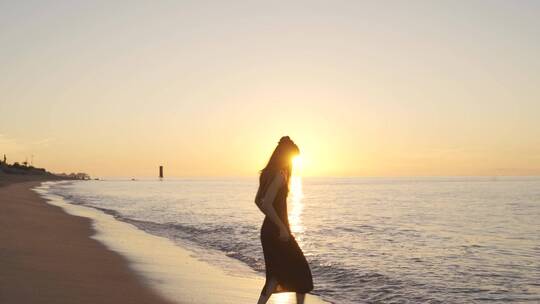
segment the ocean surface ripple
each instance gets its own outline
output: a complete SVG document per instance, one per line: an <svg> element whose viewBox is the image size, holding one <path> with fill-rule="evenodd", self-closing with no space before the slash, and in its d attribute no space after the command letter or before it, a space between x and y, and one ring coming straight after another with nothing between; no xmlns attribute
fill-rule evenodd
<svg viewBox="0 0 540 304"><path fill-rule="evenodd" d="M315 287L314 293L334 303L540 303L540 178L440 178L304 178L293 188L289 197L289 217L293 234L304 251L313 272ZM227 258L239 259L256 271L264 273L264 262L259 236L263 216L252 202L257 188L256 179L201 179L163 180L62 182L53 186L52 191L74 203L99 209L152 234L162 236L191 247L199 253L201 258L228 270Z"/></svg>

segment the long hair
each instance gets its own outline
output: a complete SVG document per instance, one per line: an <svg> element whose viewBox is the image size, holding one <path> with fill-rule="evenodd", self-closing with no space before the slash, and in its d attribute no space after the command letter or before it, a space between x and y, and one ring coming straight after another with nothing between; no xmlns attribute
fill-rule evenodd
<svg viewBox="0 0 540 304"><path fill-rule="evenodd" d="M266 166L260 171L259 186L255 200L257 202L261 199L272 180L275 175L280 173L280 170L285 169L287 176L287 192L288 190L288 182L290 178L292 169L292 158L300 153L298 146L291 140L289 136L283 136L279 141L270 158Z"/></svg>

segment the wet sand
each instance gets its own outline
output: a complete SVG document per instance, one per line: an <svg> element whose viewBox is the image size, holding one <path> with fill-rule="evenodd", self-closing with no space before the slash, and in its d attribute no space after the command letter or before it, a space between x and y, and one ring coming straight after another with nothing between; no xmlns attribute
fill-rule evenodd
<svg viewBox="0 0 540 304"><path fill-rule="evenodd" d="M47 204L32 188L40 184L40 181L23 182L23 177L15 180L2 179L0 190L0 303L6 304L15 303L152 303L170 303L158 295L133 271L129 268L127 260L90 237L94 232L90 219L66 214L61 208Z"/></svg>

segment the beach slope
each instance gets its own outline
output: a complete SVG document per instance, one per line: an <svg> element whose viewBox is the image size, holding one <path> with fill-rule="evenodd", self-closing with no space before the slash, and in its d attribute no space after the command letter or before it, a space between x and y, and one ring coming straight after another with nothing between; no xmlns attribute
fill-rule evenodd
<svg viewBox="0 0 540 304"><path fill-rule="evenodd" d="M104 245L89 237L94 234L90 219L66 214L61 208L47 204L38 194L30 189L38 185L40 181L4 183L0 190L0 303L123 303L168 303L145 284L142 279L129 269L127 261L120 255L107 249Z"/></svg>

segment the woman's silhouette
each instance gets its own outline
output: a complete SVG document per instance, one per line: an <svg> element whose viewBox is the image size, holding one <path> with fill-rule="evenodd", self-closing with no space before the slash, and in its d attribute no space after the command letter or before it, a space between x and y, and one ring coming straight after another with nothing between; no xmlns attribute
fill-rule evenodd
<svg viewBox="0 0 540 304"><path fill-rule="evenodd" d="M259 181L259 188L255 198L255 202L261 211L266 215L261 230L261 240L266 268L266 281L263 287L257 304L266 304L272 293L287 292L296 292L297 303L302 304L306 293L313 289L312 274L302 251L290 231L287 212L287 197L289 190L289 179L291 175L292 163L292 158L299 154L299 148L287 135L280 139L265 168L261 170Z"/></svg>

